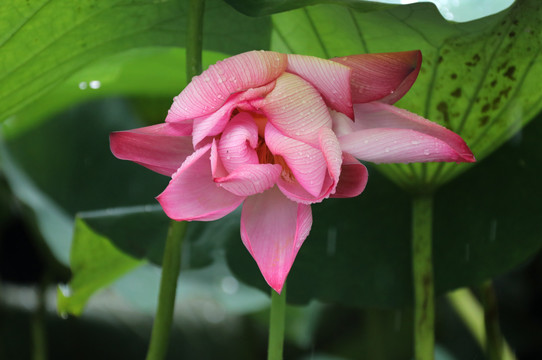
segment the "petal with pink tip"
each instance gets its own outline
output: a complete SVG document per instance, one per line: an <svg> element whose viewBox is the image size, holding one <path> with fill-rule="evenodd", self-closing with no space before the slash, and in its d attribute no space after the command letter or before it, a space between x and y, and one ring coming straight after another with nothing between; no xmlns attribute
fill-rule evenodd
<svg viewBox="0 0 542 360"><path fill-rule="evenodd" d="M246 164L259 164L258 157L255 149L258 144L258 128L253 118L249 113L243 112L238 114L228 123L223 132L218 143L218 153L227 171L232 172L240 166Z"/></svg>
<svg viewBox="0 0 542 360"><path fill-rule="evenodd" d="M190 220L209 221L218 219L226 215L234 210L243 202L244 198L233 194L219 187L213 180L211 172L210 154L211 150L211 144L209 144L197 150L190 156L185 161L174 175L168 186L157 198L165 212L170 218L179 221Z"/></svg>
<svg viewBox="0 0 542 360"><path fill-rule="evenodd" d="M306 191L314 197L318 197L321 192L325 176L327 172L327 164L321 150L300 141L291 138L284 135L271 124L268 122L265 129L265 142L271 152L276 156L281 156L284 160L295 179L286 179L286 181L295 182L299 183ZM288 178L288 169L284 169L283 176Z"/></svg>
<svg viewBox="0 0 542 360"><path fill-rule="evenodd" d="M348 67L332 61L310 56L296 55L288 55L288 66L286 71L299 76L307 81L317 89L324 100L329 107L346 115L353 119L353 113L351 97L350 76L352 70Z"/></svg>
<svg viewBox="0 0 542 360"><path fill-rule="evenodd" d="M343 159L340 178L334 194L331 195L332 198L346 198L355 197L362 193L368 181L368 172L365 166L352 156L346 153L343 153Z"/></svg>
<svg viewBox="0 0 542 360"><path fill-rule="evenodd" d="M176 97L169 111L166 121L170 122L181 121L203 116L214 112L222 106L231 95L248 89L262 86L276 79L285 71L287 64L287 56L279 53L266 51L251 51L231 57L212 65L199 76L195 76L182 92Z"/></svg>
<svg viewBox="0 0 542 360"><path fill-rule="evenodd" d="M398 162L402 163L439 161L456 162L475 162L474 156L461 137L453 132L439 125L410 112L390 105L380 103L356 104L354 108L356 117L352 132L339 137L339 141L343 150L360 159L380 163Z"/></svg>
<svg viewBox="0 0 542 360"><path fill-rule="evenodd" d="M112 153L119 159L130 160L146 167L161 174L169 176L175 173L188 156L193 153L193 149L190 135L191 129L191 124L186 125L168 124L160 124L126 131L113 132L110 136L110 145Z"/></svg>
<svg viewBox="0 0 542 360"><path fill-rule="evenodd" d="M264 193L248 197L243 205L241 220L241 236L243 243L254 259L268 284L276 291L280 293L297 254L301 246L308 235L312 224L312 215L310 206L296 203L288 200L275 186Z"/></svg>
<svg viewBox="0 0 542 360"><path fill-rule="evenodd" d="M283 168L277 164L246 164L238 167L226 177L219 178L215 178L215 182L224 189L238 196L248 196L260 193L274 186Z"/></svg>
<svg viewBox="0 0 542 360"><path fill-rule="evenodd" d="M421 66L422 56L420 51L409 51L405 52L384 53L376 54L363 54L329 59L349 67L352 69L351 82L350 80L352 101L354 104L371 102L376 100L387 103L392 104L399 100L411 87L418 75Z"/></svg>
<svg viewBox="0 0 542 360"><path fill-rule="evenodd" d="M327 107L317 90L309 83L298 76L289 73L285 73L277 79L275 87L258 105L272 124L285 135L291 138L308 143L318 147L318 135L320 128L325 127L331 128L331 118Z"/></svg>

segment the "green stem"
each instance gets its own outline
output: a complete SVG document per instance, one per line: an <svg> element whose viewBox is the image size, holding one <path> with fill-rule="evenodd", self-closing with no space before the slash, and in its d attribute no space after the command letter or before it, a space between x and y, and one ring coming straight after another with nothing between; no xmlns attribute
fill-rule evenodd
<svg viewBox="0 0 542 360"><path fill-rule="evenodd" d="M162 263L162 271L157 311L152 330L150 343L146 359L149 360L164 360L168 345L173 317L177 283L180 270L182 241L184 237L187 224L184 222L171 221L166 241Z"/></svg>
<svg viewBox="0 0 542 360"><path fill-rule="evenodd" d="M46 291L49 277L45 274L38 285L37 291L37 305L36 310L32 317L32 322L31 326L32 330L32 341L33 345L32 352L32 360L47 360L47 345L45 324L46 306Z"/></svg>
<svg viewBox="0 0 542 360"><path fill-rule="evenodd" d="M484 321L486 332L486 355L488 360L500 360L504 359L504 350L505 352L504 341L500 329L498 311L497 300L493 285L491 281L487 281L480 286L480 293L481 299L484 309Z"/></svg>
<svg viewBox="0 0 542 360"><path fill-rule="evenodd" d="M497 341L489 339L490 337L496 335L491 335L489 329L487 329L488 322L486 314L488 310L484 310L479 302L469 289L463 288L450 293L446 296L449 302L460 317L480 346L487 349L490 343L494 343ZM505 360L515 360L516 358L506 341L507 340L502 339L502 354L500 359ZM486 337L486 330L488 331L487 338ZM499 330L498 337L501 337ZM489 360L494 358L488 357Z"/></svg>
<svg viewBox="0 0 542 360"><path fill-rule="evenodd" d="M268 360L282 360L283 354L284 333L285 325L286 294L286 286L285 284L280 295L272 289L271 299L272 297L270 316L270 322L268 346Z"/></svg>
<svg viewBox="0 0 542 360"><path fill-rule="evenodd" d="M205 0L190 0L187 32L186 63L187 82L190 82L193 76L200 74L202 70L202 59L203 19L205 4Z"/></svg>
<svg viewBox="0 0 542 360"><path fill-rule="evenodd" d="M430 360L434 359L434 313L435 309L434 300L434 286L432 256L432 196L428 195L422 195L414 197L413 202L412 225L413 223L412 236L412 261L414 292L414 338L415 360Z"/></svg>

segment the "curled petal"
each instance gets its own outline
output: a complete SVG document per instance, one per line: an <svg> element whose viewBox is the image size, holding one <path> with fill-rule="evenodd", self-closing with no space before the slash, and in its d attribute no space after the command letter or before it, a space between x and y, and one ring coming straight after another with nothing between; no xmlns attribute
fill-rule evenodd
<svg viewBox="0 0 542 360"><path fill-rule="evenodd" d="M268 284L276 291L280 293L297 254L301 246L308 235L312 224L312 213L309 205L299 204L289 200L275 187L263 193L249 197L243 205L241 220L241 236L243 243L254 259Z"/></svg>
<svg viewBox="0 0 542 360"><path fill-rule="evenodd" d="M277 164L247 164L238 167L227 176L220 178L216 178L215 181L219 186L232 193L239 196L248 196L260 193L274 186L283 168Z"/></svg>
<svg viewBox="0 0 542 360"><path fill-rule="evenodd" d="M288 167L296 179L286 179L287 182L295 183L296 181L300 185L313 197L317 197L320 195L325 177L327 172L327 165L326 160L320 150L300 141L291 138L284 135L269 122L265 129L265 141L270 150L275 156L279 155L284 159ZM286 173L289 170L284 169ZM288 177L287 173L284 177Z"/></svg>
<svg viewBox="0 0 542 360"><path fill-rule="evenodd" d="M219 134L224 130L230 119L234 109L239 108L249 111L253 111L255 110L250 104L250 100L261 99L274 88L275 82L274 81L266 85L257 88L253 88L234 95L227 100L221 107L211 114L200 117L194 119L193 132L193 144L195 148L200 144L203 139L209 136L215 136Z"/></svg>
<svg viewBox="0 0 542 360"><path fill-rule="evenodd" d="M296 75L285 73L279 77L273 90L258 105L272 124L285 135L294 139L318 146L318 134L321 127L326 127L331 128L331 118L327 107L317 90L309 83Z"/></svg>
<svg viewBox="0 0 542 360"><path fill-rule="evenodd" d="M110 135L110 145L112 153L119 159L130 160L135 162L161 174L169 176L175 173L188 156L194 152L190 136L191 128L191 124L186 125L182 124L159 124L151 126L125 131L115 132Z"/></svg>
<svg viewBox="0 0 542 360"><path fill-rule="evenodd" d="M341 148L345 151L360 159L380 163L398 162L402 163L439 161L456 162L475 162L474 156L460 136L449 130L417 115L390 105L378 103L354 105L356 118L352 132L339 137Z"/></svg>
<svg viewBox="0 0 542 360"><path fill-rule="evenodd" d="M214 112L222 106L231 95L248 89L262 86L276 79L285 71L287 64L287 55L266 51L252 51L234 56L212 65L199 76L195 76L182 92L176 97L166 119L169 122L181 121L203 116Z"/></svg>
<svg viewBox="0 0 542 360"><path fill-rule="evenodd" d="M353 119L350 82L351 68L332 61L310 56L296 55L288 55L288 63L287 72L295 74L299 76L310 83L318 90L328 106L335 110L343 113Z"/></svg>
<svg viewBox="0 0 542 360"><path fill-rule="evenodd" d="M336 198L348 198L357 196L363 192L368 180L368 172L365 166L352 156L346 153L343 153L343 159L340 178L335 193L330 196Z"/></svg>
<svg viewBox="0 0 542 360"><path fill-rule="evenodd" d="M409 51L405 52L400 52L373 54L363 54L330 59L351 68L352 72L350 84L353 104L364 103L378 100L385 103L393 104L406 94L416 79L421 66L422 56L420 51Z"/></svg>
<svg viewBox="0 0 542 360"><path fill-rule="evenodd" d="M217 186L212 177L210 159L211 143L197 150L190 156L185 161L174 175L168 186L157 198L169 218L176 220L190 220L209 221L218 219L226 215L231 212L243 202L244 197L235 195Z"/></svg>
<svg viewBox="0 0 542 360"><path fill-rule="evenodd" d="M246 164L259 164L258 156L255 150L258 143L258 128L251 115L245 112L241 112L234 117L227 125L223 132L218 145L218 153L227 171L232 172L240 166Z"/></svg>

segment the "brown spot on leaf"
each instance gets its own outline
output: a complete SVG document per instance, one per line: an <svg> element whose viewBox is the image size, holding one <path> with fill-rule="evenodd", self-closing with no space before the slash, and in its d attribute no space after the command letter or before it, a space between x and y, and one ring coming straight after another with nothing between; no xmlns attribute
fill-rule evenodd
<svg viewBox="0 0 542 360"><path fill-rule="evenodd" d="M465 63L465 65L470 66L468 67L476 66L480 60L481 59L479 55L480 54L475 54L472 58L472 60Z"/></svg>
<svg viewBox="0 0 542 360"><path fill-rule="evenodd" d="M514 76L515 70L516 70L515 66L510 66L503 75L513 81L517 80L516 79Z"/></svg>
<svg viewBox="0 0 542 360"><path fill-rule="evenodd" d="M462 92L461 88L459 88L455 89L453 92L452 91L450 95L454 97L459 98L461 96Z"/></svg>
<svg viewBox="0 0 542 360"><path fill-rule="evenodd" d="M490 84L491 87L495 87L497 83L497 80L493 80Z"/></svg>
<svg viewBox="0 0 542 360"><path fill-rule="evenodd" d="M479 119L479 123L481 127L482 126L486 125L490 118L488 115L486 115L482 117Z"/></svg>
<svg viewBox="0 0 542 360"><path fill-rule="evenodd" d="M486 103L482 108L482 113L484 113L490 110L491 105L488 103Z"/></svg>
<svg viewBox="0 0 542 360"><path fill-rule="evenodd" d="M450 79L456 79L457 78L457 74L456 73L452 73L450 77L452 78Z"/></svg>
<svg viewBox="0 0 542 360"><path fill-rule="evenodd" d="M510 38L516 37L514 36L516 35L514 31L512 31L508 34Z"/></svg>

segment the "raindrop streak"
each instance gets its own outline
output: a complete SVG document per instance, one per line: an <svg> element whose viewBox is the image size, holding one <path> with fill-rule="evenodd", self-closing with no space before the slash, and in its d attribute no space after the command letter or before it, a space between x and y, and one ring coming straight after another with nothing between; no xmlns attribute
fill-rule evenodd
<svg viewBox="0 0 542 360"><path fill-rule="evenodd" d="M328 230L327 243L327 247L326 251L328 256L334 256L336 251L337 227L329 227Z"/></svg>
<svg viewBox="0 0 542 360"><path fill-rule="evenodd" d="M490 242L494 242L496 239L497 224L497 220L495 219L493 219L490 224L489 240Z"/></svg>

